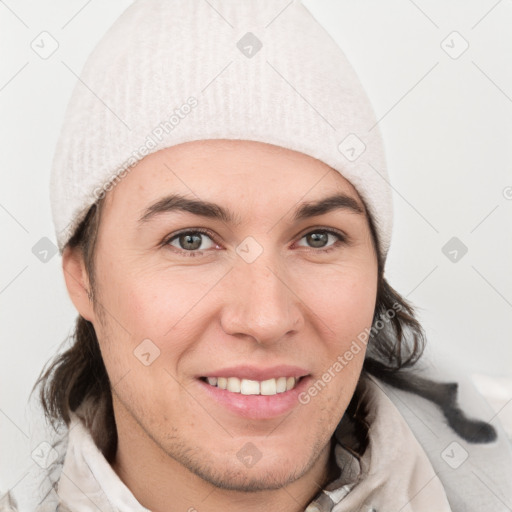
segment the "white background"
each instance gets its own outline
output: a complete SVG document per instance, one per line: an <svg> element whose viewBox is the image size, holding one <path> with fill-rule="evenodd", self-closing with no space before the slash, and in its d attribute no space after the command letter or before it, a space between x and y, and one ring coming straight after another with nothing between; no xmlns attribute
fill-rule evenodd
<svg viewBox="0 0 512 512"><path fill-rule="evenodd" d="M385 141L390 176L394 188L395 228L386 272L390 283L417 306L418 314L429 336L429 353L440 354L471 372L512 378L512 171L512 37L512 3L508 1L376 1L307 0L303 1L344 50L357 71L374 106ZM59 0L46 1L0 0L0 227L2 236L0 271L0 334L2 353L0 360L0 451L1 455L0 492L14 486L30 465L30 438L26 407L29 392L44 363L52 357L72 328L76 314L66 294L58 254L43 264L32 254L32 247L45 235L55 242L50 210L48 188L51 160L68 99L77 78L63 63L78 73L98 39L131 2L127 0ZM32 50L31 43L43 31L47 31L58 41L59 49L45 61ZM443 254L442 248L454 235L468 247L468 252L454 264ZM456 53L463 43L451 33L456 30L470 46L455 60L443 48ZM276 0L276 12L287 6L290 0Z"/></svg>

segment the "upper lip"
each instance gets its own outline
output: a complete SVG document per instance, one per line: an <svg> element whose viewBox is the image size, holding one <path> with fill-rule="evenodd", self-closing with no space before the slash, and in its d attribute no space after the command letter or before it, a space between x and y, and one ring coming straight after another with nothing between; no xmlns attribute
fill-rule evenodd
<svg viewBox="0 0 512 512"><path fill-rule="evenodd" d="M243 379L261 381L282 377L292 377L299 378L307 375L310 373L303 368L289 365L282 365L264 368L260 368L247 365L241 365L212 371L200 376L203 377L236 377L242 380Z"/></svg>

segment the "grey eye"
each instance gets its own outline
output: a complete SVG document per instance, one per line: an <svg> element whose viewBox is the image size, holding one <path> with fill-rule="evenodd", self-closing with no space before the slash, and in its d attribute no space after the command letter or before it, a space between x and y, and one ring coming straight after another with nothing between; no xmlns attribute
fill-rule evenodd
<svg viewBox="0 0 512 512"><path fill-rule="evenodd" d="M175 236L168 241L168 244L179 249L187 251L205 250L210 247L203 247L203 238L207 238L211 240L209 236L204 233L199 232L195 231L190 231L181 233ZM177 246L172 243L177 241L179 245Z"/></svg>
<svg viewBox="0 0 512 512"><path fill-rule="evenodd" d="M334 239L334 243L337 241L343 241L343 239L338 233L330 231L324 230L316 230L308 233L301 238L301 240L306 239L309 247L316 248L323 248L332 246L333 244L327 245L330 236Z"/></svg>

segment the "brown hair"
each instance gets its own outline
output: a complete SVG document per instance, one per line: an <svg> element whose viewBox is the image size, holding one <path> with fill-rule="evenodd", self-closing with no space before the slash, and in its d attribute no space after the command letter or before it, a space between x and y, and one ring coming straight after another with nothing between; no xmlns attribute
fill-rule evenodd
<svg viewBox="0 0 512 512"><path fill-rule="evenodd" d="M378 286L373 324L369 337L363 371L397 388L415 393L437 404L441 409L450 426L462 437L469 442L490 442L496 438L496 432L491 425L481 421L468 419L457 406L457 383L438 383L422 377L409 370L421 359L425 346L424 331L415 316L412 305L389 285L383 275L383 260L378 257ZM75 411L86 401L101 405L104 414L103 423L108 432L108 439L101 448L109 461L115 454L117 441L110 383L93 325L79 315L76 321L71 347L54 358L42 372L35 385L34 390L39 386L39 396L46 416L54 426L63 421L69 426L71 411ZM94 302L94 262L95 248L103 203L103 199L93 205L69 242L69 246L79 248L82 253L90 284L89 296ZM357 416L361 406L355 393L346 413L360 423L365 420ZM378 255L378 240L371 218L369 222L375 250ZM380 321L389 310L395 314L385 322ZM378 329L373 328L379 320L384 326ZM364 450L365 440L360 438L360 445Z"/></svg>

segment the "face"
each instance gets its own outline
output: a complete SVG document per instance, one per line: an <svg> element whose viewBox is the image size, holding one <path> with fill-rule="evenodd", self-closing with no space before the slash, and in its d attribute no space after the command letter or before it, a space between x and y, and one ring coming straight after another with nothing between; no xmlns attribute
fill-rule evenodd
<svg viewBox="0 0 512 512"><path fill-rule="evenodd" d="M303 477L328 451L332 434L353 395L365 355L364 347L353 349L357 336L371 326L377 291L377 261L365 208L354 188L337 172L310 156L263 143L247 141L208 140L185 143L146 157L106 195L101 219L95 257L96 306L92 318L113 389L114 408L118 432L128 432L133 443L141 443L209 482L223 488L245 490L280 488ZM302 208L334 195L342 196L334 208ZM192 201L216 204L208 207L186 203Z"/></svg>

